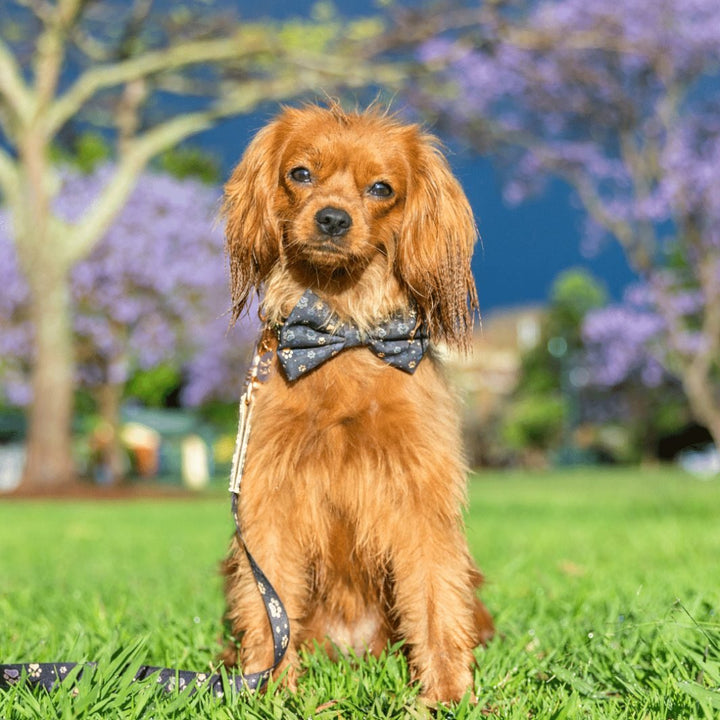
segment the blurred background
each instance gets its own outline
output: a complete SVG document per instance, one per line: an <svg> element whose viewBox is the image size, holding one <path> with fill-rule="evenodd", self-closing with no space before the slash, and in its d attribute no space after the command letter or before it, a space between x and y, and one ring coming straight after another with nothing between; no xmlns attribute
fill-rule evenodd
<svg viewBox="0 0 720 720"><path fill-rule="evenodd" d="M225 481L233 452L239 395L257 327L251 314L229 329L228 275L218 214L223 182L255 132L284 104L335 97L348 107L385 103L410 122L423 123L443 139L452 165L473 205L482 238L473 261L482 314L470 357L447 357L451 375L462 391L468 453L472 467L542 467L587 464L679 463L703 478L720 474L720 144L720 7L715 1L493 0L486 2L306 2L65 0L0 2L0 492L50 492L68 488L166 483L198 488Z"/></svg>

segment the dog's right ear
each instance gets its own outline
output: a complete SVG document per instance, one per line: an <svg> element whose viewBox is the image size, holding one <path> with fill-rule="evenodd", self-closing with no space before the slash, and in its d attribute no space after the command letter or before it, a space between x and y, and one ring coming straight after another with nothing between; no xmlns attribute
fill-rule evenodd
<svg viewBox="0 0 720 720"><path fill-rule="evenodd" d="M278 184L281 142L278 122L273 122L258 132L248 147L224 188L225 193L222 213L226 221L226 251L229 257L233 321L237 319L245 306L253 289L257 290L279 257L281 232L274 205Z"/></svg>

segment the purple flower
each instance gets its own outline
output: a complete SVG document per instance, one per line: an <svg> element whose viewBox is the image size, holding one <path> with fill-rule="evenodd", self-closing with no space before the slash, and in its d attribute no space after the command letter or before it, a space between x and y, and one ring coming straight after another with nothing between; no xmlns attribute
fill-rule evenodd
<svg viewBox="0 0 720 720"><path fill-rule="evenodd" d="M592 377L597 385L613 386L631 379L655 386L674 372L685 373L695 355L714 350L702 380L709 392L718 393L720 370L712 312L720 300L720 6L717 0L542 0L481 7L481 19L495 13L494 21L482 21L468 33L444 33L442 41L431 40L419 54L433 80L413 88L412 99L435 119L483 153L497 152L507 169L506 201L519 202L540 189L549 177L559 177L574 187L587 212L582 252L592 254L611 236L620 241L631 264L644 281L640 287L630 289L622 303L589 314L583 327ZM699 419L709 423L705 409L694 407Z"/></svg>
<svg viewBox="0 0 720 720"><path fill-rule="evenodd" d="M228 277L222 231L216 220L221 191L192 180L181 180L148 172L142 175L125 207L92 253L73 268L71 279L78 382L86 387L106 383L123 384L136 369L147 369L166 362L181 367L190 380L183 397L196 404L214 396L226 399L237 397L244 372L246 349L256 333L253 322L243 322L232 332L227 332L229 300ZM27 368L32 356L32 328L27 320L28 289L18 267L7 210L0 211L0 324L0 369L8 402L26 404L30 399L27 384ZM60 169L61 187L53 203L56 214L69 221L78 220L90 207L114 169L107 165L86 176L67 168Z"/></svg>

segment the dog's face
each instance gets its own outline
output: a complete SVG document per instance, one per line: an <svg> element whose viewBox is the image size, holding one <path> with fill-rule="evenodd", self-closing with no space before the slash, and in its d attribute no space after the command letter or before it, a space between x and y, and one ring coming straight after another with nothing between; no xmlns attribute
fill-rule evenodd
<svg viewBox="0 0 720 720"><path fill-rule="evenodd" d="M275 205L277 215L283 224L281 241L288 256L294 260L327 269L362 267L378 253L393 257L401 231L410 169L401 135L381 132L375 119L365 118L364 127L359 123L343 126L329 125L325 116L304 115L294 122L281 155Z"/></svg>
<svg viewBox="0 0 720 720"><path fill-rule="evenodd" d="M319 278L342 270L355 279L373 262L385 263L387 274L420 309L433 337L458 345L467 344L477 300L469 263L476 233L469 203L432 138L413 125L405 125L378 112L346 113L334 105L328 109L313 106L300 109L287 109L256 135L226 186L227 249L230 259L235 317L240 313L253 289L258 290L272 272L289 272L302 266L305 278Z"/></svg>

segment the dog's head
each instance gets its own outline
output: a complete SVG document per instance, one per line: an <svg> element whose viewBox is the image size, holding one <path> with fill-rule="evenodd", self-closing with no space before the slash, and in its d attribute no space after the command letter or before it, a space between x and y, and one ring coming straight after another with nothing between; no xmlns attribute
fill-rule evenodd
<svg viewBox="0 0 720 720"><path fill-rule="evenodd" d="M420 310L433 337L461 346L468 342L477 299L469 262L477 235L469 203L439 150L437 141L414 125L406 125L376 111L348 114L335 105L325 108L313 106L286 110L256 135L227 184L224 209L235 318L242 311L253 288L257 290L279 264L286 268L304 269L309 282L340 273L356 279L368 265L380 259Z"/></svg>

